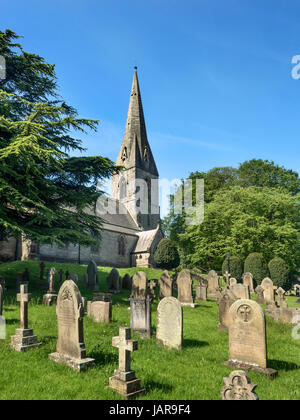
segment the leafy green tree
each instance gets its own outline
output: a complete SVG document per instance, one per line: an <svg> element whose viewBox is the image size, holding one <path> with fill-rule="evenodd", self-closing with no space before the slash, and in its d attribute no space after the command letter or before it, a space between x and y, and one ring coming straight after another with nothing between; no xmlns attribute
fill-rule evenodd
<svg viewBox="0 0 300 420"><path fill-rule="evenodd" d="M254 280L257 284L261 284L262 280L269 275L268 268L265 262L263 254L256 252L249 254L245 261L244 266L244 273L248 272L252 274Z"/></svg>
<svg viewBox="0 0 300 420"><path fill-rule="evenodd" d="M185 232L179 235L178 245L184 254L188 263L208 269L213 266L217 270L221 270L224 256L228 252L238 257L243 261L254 250L263 254L266 261L270 260L276 255L281 255L293 271L299 268L300 254L300 227L299 197L276 189L253 187L244 188L238 187L233 187L227 190L222 190L216 193L213 201L205 204L205 212L203 224L187 226Z"/></svg>
<svg viewBox="0 0 300 420"><path fill-rule="evenodd" d="M231 277L236 278L238 281L241 280L242 276L242 266L240 258L235 256L231 256L230 259L230 271ZM222 273L225 274L228 269L228 258L224 259L222 266Z"/></svg>
<svg viewBox="0 0 300 420"><path fill-rule="evenodd" d="M169 239L167 238L163 238L159 243L155 252L154 256L154 260L158 267L164 269L168 269L168 270L176 268L179 264L180 260L177 248L175 244Z"/></svg>
<svg viewBox="0 0 300 420"><path fill-rule="evenodd" d="M87 129L96 130L97 121L77 117L76 110L67 104L59 97L54 66L48 63L41 57L35 54L26 53L17 41L19 37L11 31L0 32L0 55L5 56L7 69L6 80L0 80L0 231L2 237L25 235L29 239L40 242L95 244L95 239L91 233L98 231L102 221L94 214L94 207L100 194L97 188L98 181L109 176L118 170L109 159L101 157L71 157L70 152L82 152L81 141L71 136L71 132L86 132Z"/></svg>
<svg viewBox="0 0 300 420"><path fill-rule="evenodd" d="M292 281L291 280L289 267L283 259L279 257L275 257L269 262L268 267L269 268L270 276L272 280L277 287L281 287L287 290L290 289Z"/></svg>

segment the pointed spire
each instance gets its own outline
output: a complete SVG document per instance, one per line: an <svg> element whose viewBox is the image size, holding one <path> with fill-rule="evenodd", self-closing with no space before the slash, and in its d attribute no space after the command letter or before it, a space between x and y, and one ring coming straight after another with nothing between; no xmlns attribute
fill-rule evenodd
<svg viewBox="0 0 300 420"><path fill-rule="evenodd" d="M147 137L145 121L137 73L137 68L135 65L128 112L123 142L116 162L119 165L125 166L128 169L134 167L140 168L158 177L158 172Z"/></svg>

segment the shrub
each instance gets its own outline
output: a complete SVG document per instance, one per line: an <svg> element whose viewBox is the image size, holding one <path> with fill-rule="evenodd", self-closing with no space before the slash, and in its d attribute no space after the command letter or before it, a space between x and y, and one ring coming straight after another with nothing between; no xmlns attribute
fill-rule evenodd
<svg viewBox="0 0 300 420"><path fill-rule="evenodd" d="M155 252L154 256L154 260L158 267L163 269L167 269L170 270L177 267L180 263L180 259L178 251L176 246L170 239L166 238L163 238L159 243Z"/></svg>
<svg viewBox="0 0 300 420"><path fill-rule="evenodd" d="M238 279L236 280L241 280L242 274L242 266L241 261L238 257L234 256L230 257L230 271L231 277ZM223 261L222 268L222 273L225 274L228 269L228 262L227 258Z"/></svg>
<svg viewBox="0 0 300 420"><path fill-rule="evenodd" d="M244 273L249 272L252 274L253 278L257 284L261 284L262 280L266 277L269 276L268 268L261 253L251 253L246 259L244 265Z"/></svg>
<svg viewBox="0 0 300 420"><path fill-rule="evenodd" d="M277 287L281 287L287 290L290 289L292 281L291 281L289 268L285 261L281 258L280 257L276 257L271 260L268 265L270 276L273 282Z"/></svg>

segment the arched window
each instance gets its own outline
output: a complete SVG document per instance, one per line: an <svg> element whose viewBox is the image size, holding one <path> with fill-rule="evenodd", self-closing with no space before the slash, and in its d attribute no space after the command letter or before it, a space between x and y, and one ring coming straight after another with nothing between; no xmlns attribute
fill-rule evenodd
<svg viewBox="0 0 300 420"><path fill-rule="evenodd" d="M121 235L118 240L118 254L121 256L125 256L126 250L126 241L124 236L122 235Z"/></svg>

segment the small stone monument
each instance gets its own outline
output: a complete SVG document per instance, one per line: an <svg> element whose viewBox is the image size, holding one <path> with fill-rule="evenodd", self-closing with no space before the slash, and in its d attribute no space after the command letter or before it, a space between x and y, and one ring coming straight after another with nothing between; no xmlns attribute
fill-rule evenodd
<svg viewBox="0 0 300 420"><path fill-rule="evenodd" d="M49 289L47 293L43 297L43 305L46 306L51 306L57 302L57 294L56 294L54 286L55 282L56 268L54 267L52 267L49 272Z"/></svg>
<svg viewBox="0 0 300 420"><path fill-rule="evenodd" d="M158 306L157 311L157 323L156 340L157 344L170 348L177 349L177 350L182 348L183 334L183 312L181 303L177 299L173 297L166 297L161 300Z"/></svg>
<svg viewBox="0 0 300 420"><path fill-rule="evenodd" d="M88 308L87 311L88 316L92 317L95 323L108 323L112 322L112 294L108 293L98 293L94 295L93 300L88 302L87 305Z"/></svg>
<svg viewBox="0 0 300 420"><path fill-rule="evenodd" d="M228 331L229 325L229 310L232 305L237 299L237 298L233 293L230 288L226 287L225 289L217 299L217 303L219 308L219 322L218 329Z"/></svg>
<svg viewBox="0 0 300 420"><path fill-rule="evenodd" d="M248 286L250 290L250 293L254 293L254 290L253 277L251 273L248 272L243 274L243 284L244 286Z"/></svg>
<svg viewBox="0 0 300 420"><path fill-rule="evenodd" d="M131 297L141 299L141 298L145 298L147 294L147 288L148 280L145 272L141 271L137 271L134 275L132 279L132 290Z"/></svg>
<svg viewBox="0 0 300 420"><path fill-rule="evenodd" d="M231 277L231 275L227 270L224 275L223 273L223 277L225 278L226 284L228 287L230 284L230 282L229 281Z"/></svg>
<svg viewBox="0 0 300 420"><path fill-rule="evenodd" d="M264 294L264 298L265 304L270 305L268 304L275 305L274 286L273 282L270 278L266 278L262 281L261 286L263 288Z"/></svg>
<svg viewBox="0 0 300 420"><path fill-rule="evenodd" d="M108 291L109 293L113 293L115 294L120 293L120 276L118 270L115 268L113 268L108 276L106 280L107 282Z"/></svg>
<svg viewBox="0 0 300 420"><path fill-rule="evenodd" d="M277 375L277 371L267 367L266 325L264 313L259 304L253 301L245 299L240 299L233 303L229 310L229 360L224 365L247 370L255 370L273 379Z"/></svg>
<svg viewBox="0 0 300 420"><path fill-rule="evenodd" d="M282 288L281 287L276 290L276 294L278 295L278 304L280 308L287 308L288 306L287 302L285 298L286 291Z"/></svg>
<svg viewBox="0 0 300 420"><path fill-rule="evenodd" d="M238 283L236 279L237 278L233 278L233 277L229 279L229 286L232 287L237 285Z"/></svg>
<svg viewBox="0 0 300 420"><path fill-rule="evenodd" d="M37 337L33 333L33 329L28 329L28 304L31 299L31 294L28 293L28 286L20 284L20 292L17 296L17 301L20 302L20 328L16 330L15 336L11 336L11 345L16 351L20 352L24 352L29 350L33 348L41 346L41 343L38 343Z"/></svg>
<svg viewBox="0 0 300 420"><path fill-rule="evenodd" d="M220 286L219 281L219 277L215 270L211 270L208 274L207 280L208 282L208 296L211 297L216 297L217 293L218 290Z"/></svg>
<svg viewBox="0 0 300 420"><path fill-rule="evenodd" d="M207 301L207 293L208 283L206 279L204 278L200 278L199 280L199 284L196 284L195 288L196 292L196 300L205 301Z"/></svg>
<svg viewBox="0 0 300 420"><path fill-rule="evenodd" d="M126 273L123 278L122 281L122 288L126 290L131 290L132 288L132 280L131 276L127 273Z"/></svg>
<svg viewBox="0 0 300 420"><path fill-rule="evenodd" d="M242 371L234 371L227 377L223 378L225 385L222 389L221 396L222 400L230 400L228 401L237 400L258 400L258 397L254 391L258 385L252 385L250 379L246 373Z"/></svg>
<svg viewBox="0 0 300 420"><path fill-rule="evenodd" d="M89 290L97 291L99 290L98 277L98 269L96 264L94 260L90 260L90 261L87 268L88 279L87 288Z"/></svg>
<svg viewBox="0 0 300 420"><path fill-rule="evenodd" d="M109 378L109 387L125 398L131 399L145 393L145 389L141 388L141 381L135 377L135 372L131 368L131 357L130 352L134 351L138 349L138 342L134 340L131 340L131 332L130 328L120 327L119 330L119 336L112 339L112 346L119 348L119 369L114 371L114 376Z"/></svg>
<svg viewBox="0 0 300 420"><path fill-rule="evenodd" d="M71 280L66 280L61 287L58 295L56 311L58 322L58 331L57 352L49 355L50 360L63 363L80 372L94 365L94 359L88 358L86 356L86 351L84 342L83 325L84 310L83 306L82 297L76 284Z"/></svg>
<svg viewBox="0 0 300 420"><path fill-rule="evenodd" d="M130 299L130 326L132 330L139 332L142 336L146 336L150 337L152 335L151 318L151 304L152 300L147 291L147 286L148 282L146 274L141 271L135 273L132 280L132 293Z"/></svg>
<svg viewBox="0 0 300 420"><path fill-rule="evenodd" d="M181 270L177 278L178 298L178 299L182 306L189 306L194 308L199 305L194 303L193 299L192 288L192 284L193 284L191 276L188 270L182 269L184 270Z"/></svg>
<svg viewBox="0 0 300 420"><path fill-rule="evenodd" d="M242 299L250 299L250 291L248 286L243 286L245 285L239 283L231 287L231 290L237 298Z"/></svg>
<svg viewBox="0 0 300 420"><path fill-rule="evenodd" d="M263 305L265 305L264 294L264 290L261 285L258 285L255 290L255 292L257 295L257 303Z"/></svg>
<svg viewBox="0 0 300 420"><path fill-rule="evenodd" d="M170 275L167 269L162 274L159 281L160 295L160 300L166 297L171 297L172 295L173 284L173 280Z"/></svg>

